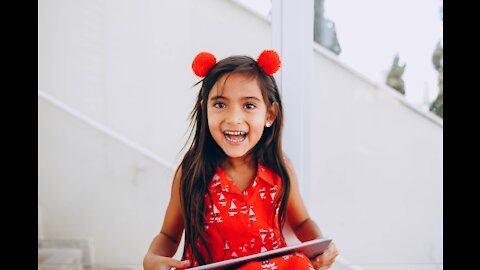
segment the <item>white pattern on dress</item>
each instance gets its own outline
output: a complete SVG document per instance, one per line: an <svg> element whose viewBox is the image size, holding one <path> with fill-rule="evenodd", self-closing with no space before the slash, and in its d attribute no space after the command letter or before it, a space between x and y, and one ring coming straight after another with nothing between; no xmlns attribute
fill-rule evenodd
<svg viewBox="0 0 480 270"><path fill-rule="evenodd" d="M215 221L219 223L222 223L223 222L222 217L220 214L220 212L214 204L213 206L213 210L212 217L214 217Z"/></svg>
<svg viewBox="0 0 480 270"><path fill-rule="evenodd" d="M233 216L237 214L238 214L237 207L234 203L232 199L231 204L228 212L229 214L229 216Z"/></svg>
<svg viewBox="0 0 480 270"><path fill-rule="evenodd" d="M224 251L225 250L229 250L230 248L228 244L228 241L225 241Z"/></svg>
<svg viewBox="0 0 480 270"><path fill-rule="evenodd" d="M263 244L265 244L265 238L268 231L267 229L259 229L259 231L262 241Z"/></svg>
<svg viewBox="0 0 480 270"><path fill-rule="evenodd" d="M267 229L269 230L270 236L268 239L272 241L273 241L274 237L274 230L271 228Z"/></svg>
<svg viewBox="0 0 480 270"><path fill-rule="evenodd" d="M271 199L271 203L273 203L278 187L276 184L274 187L270 188L270 194L272 201Z"/></svg>
<svg viewBox="0 0 480 270"><path fill-rule="evenodd" d="M266 194L266 187L262 187L264 188L259 189L259 194L261 198L261 199L265 199L266 197L265 192Z"/></svg>
<svg viewBox="0 0 480 270"><path fill-rule="evenodd" d="M219 180L220 178L216 173L213 177L212 181L211 188L214 188L221 184Z"/></svg>
<svg viewBox="0 0 480 270"><path fill-rule="evenodd" d="M221 206L225 206L227 202L225 196L224 197L223 193L220 192L219 195L219 203Z"/></svg>
<svg viewBox="0 0 480 270"><path fill-rule="evenodd" d="M254 222L257 221L255 214L253 210L253 206L250 206L249 218L250 222Z"/></svg>
<svg viewBox="0 0 480 270"><path fill-rule="evenodd" d="M269 260L265 260L267 261L262 261L262 263L261 268L264 269L270 269L274 270L278 268L278 267L275 262L273 262L269 263Z"/></svg>
<svg viewBox="0 0 480 270"><path fill-rule="evenodd" d="M215 220L215 216L218 214L213 213L213 210L210 214L209 223L212 224L213 224ZM211 203L208 207L211 209L212 209L212 205Z"/></svg>

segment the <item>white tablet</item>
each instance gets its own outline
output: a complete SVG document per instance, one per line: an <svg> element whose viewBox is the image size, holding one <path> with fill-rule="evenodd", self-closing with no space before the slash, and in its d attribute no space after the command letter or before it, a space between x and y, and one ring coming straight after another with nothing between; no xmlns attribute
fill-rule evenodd
<svg viewBox="0 0 480 270"><path fill-rule="evenodd" d="M194 270L209 269L221 269L229 267L238 266L247 262L254 261L260 261L265 260L269 258L277 257L291 253L298 252L305 254L308 258L313 258L321 254L326 250L332 239L327 237L317 239L281 248L264 252L233 259L217 262L196 267L190 268L188 269Z"/></svg>

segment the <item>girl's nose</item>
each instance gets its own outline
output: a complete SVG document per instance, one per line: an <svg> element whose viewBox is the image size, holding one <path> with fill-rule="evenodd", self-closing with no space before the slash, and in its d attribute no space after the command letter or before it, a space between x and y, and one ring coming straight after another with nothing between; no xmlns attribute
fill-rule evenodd
<svg viewBox="0 0 480 270"><path fill-rule="evenodd" d="M235 124L237 124L242 123L243 119L243 114L241 110L241 108L233 107L228 112L227 119L226 119L228 123Z"/></svg>

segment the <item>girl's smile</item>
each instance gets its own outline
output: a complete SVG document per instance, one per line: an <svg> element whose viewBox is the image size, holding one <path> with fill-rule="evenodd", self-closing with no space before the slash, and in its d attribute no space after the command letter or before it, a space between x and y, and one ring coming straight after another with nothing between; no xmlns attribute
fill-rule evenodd
<svg viewBox="0 0 480 270"><path fill-rule="evenodd" d="M230 144L235 145L241 144L246 138L247 134L247 132L241 131L226 131L224 132L226 140L230 143Z"/></svg>

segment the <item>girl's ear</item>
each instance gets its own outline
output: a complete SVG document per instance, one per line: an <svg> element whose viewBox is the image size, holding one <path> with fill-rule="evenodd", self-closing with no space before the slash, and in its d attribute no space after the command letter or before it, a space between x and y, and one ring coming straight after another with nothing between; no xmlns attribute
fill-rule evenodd
<svg viewBox="0 0 480 270"><path fill-rule="evenodd" d="M270 127L272 125L276 118L278 114L279 108L279 106L277 102L273 102L269 109L267 110L266 121L266 127Z"/></svg>

